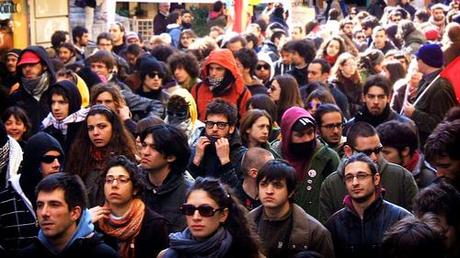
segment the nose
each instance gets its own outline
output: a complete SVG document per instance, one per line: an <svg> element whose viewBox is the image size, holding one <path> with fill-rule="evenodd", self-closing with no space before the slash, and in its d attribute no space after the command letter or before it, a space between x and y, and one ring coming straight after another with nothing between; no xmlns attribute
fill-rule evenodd
<svg viewBox="0 0 460 258"><path fill-rule="evenodd" d="M52 165L53 163L53 167L59 167L60 165L60 163L58 159L57 158L53 161Z"/></svg>
<svg viewBox="0 0 460 258"><path fill-rule="evenodd" d="M42 205L44 206L40 208L37 213L38 213L43 217L47 217L49 215L48 206L45 204Z"/></svg>
<svg viewBox="0 0 460 258"><path fill-rule="evenodd" d="M198 210L195 210L192 217L194 221L195 220L200 220L202 218L201 215L200 215Z"/></svg>
<svg viewBox="0 0 460 258"><path fill-rule="evenodd" d="M369 156L373 162L377 163L378 159L378 155L374 152L372 152L370 156Z"/></svg>

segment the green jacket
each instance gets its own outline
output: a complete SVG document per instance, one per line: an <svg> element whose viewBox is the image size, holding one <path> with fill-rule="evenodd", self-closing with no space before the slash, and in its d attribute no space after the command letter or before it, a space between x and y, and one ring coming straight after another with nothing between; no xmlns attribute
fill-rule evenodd
<svg viewBox="0 0 460 258"><path fill-rule="evenodd" d="M309 167L305 169L305 177L302 182L298 182L294 199L296 204L303 208L307 213L316 218L319 216L319 206L320 188L323 181L328 175L337 170L340 160L336 152L334 151L326 145L318 141L318 144ZM281 142L279 141L273 143L272 148L277 152L279 157L282 157L281 152Z"/></svg>
<svg viewBox="0 0 460 258"><path fill-rule="evenodd" d="M411 211L412 209L413 200L418 191L417 185L411 172L400 166L386 161L382 158L379 164L379 168L381 181L380 184L385 191L383 196L385 200ZM320 192L320 205L319 218L320 222L325 223L330 216L344 207L343 202L344 197L348 194L343 179L343 162L341 162L337 171L329 175L322 184Z"/></svg>

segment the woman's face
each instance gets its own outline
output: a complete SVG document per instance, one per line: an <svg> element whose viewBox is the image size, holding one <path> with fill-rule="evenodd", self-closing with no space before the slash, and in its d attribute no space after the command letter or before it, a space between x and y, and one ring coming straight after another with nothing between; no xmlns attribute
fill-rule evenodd
<svg viewBox="0 0 460 258"><path fill-rule="evenodd" d="M281 89L279 83L275 80L274 79L268 90L268 94L269 96L275 103L279 101L280 99Z"/></svg>
<svg viewBox="0 0 460 258"><path fill-rule="evenodd" d="M194 211L193 215L186 215L186 221L189 229L192 235L197 239L203 239L207 238L216 232L222 223L226 221L228 214L228 209L224 209L215 212L213 216L207 217L200 214L198 210ZM199 207L203 205L210 206L214 209L222 208L210 197L206 191L200 189L192 191L187 199L186 204L192 205L196 207Z"/></svg>
<svg viewBox="0 0 460 258"><path fill-rule="evenodd" d="M22 120L16 118L12 115L4 122L7 134L13 138L17 141L21 141L24 134L27 130L27 128Z"/></svg>
<svg viewBox="0 0 460 258"><path fill-rule="evenodd" d="M422 78L423 74L417 71L416 71L412 73L410 80L410 84L413 85L418 85L420 81Z"/></svg>
<svg viewBox="0 0 460 258"><path fill-rule="evenodd" d="M336 40L331 40L326 48L326 52L328 56L337 56L339 54L340 48L340 43Z"/></svg>
<svg viewBox="0 0 460 258"><path fill-rule="evenodd" d="M262 144L267 143L269 135L270 129L270 122L268 118L264 116L262 116L255 120L255 121L250 128L246 130L247 135L248 133L248 138L249 140L258 144Z"/></svg>
<svg viewBox="0 0 460 258"><path fill-rule="evenodd" d="M351 59L347 59L344 64L340 66L341 71L344 77L349 78L354 75L357 69L357 64L355 60Z"/></svg>
<svg viewBox="0 0 460 258"><path fill-rule="evenodd" d="M147 91L157 90L161 89L162 83L162 76L157 72L151 72L145 76L144 83L144 90Z"/></svg>
<svg viewBox="0 0 460 258"><path fill-rule="evenodd" d="M109 205L122 206L128 204L132 200L135 193L132 182L130 178L129 174L124 167L120 166L116 166L110 168L107 173L105 178L104 189L105 198Z"/></svg>
<svg viewBox="0 0 460 258"><path fill-rule="evenodd" d="M319 106L320 104L321 106L321 101L319 99L315 98L314 98L308 103L307 107L307 111L312 115L314 115L316 112Z"/></svg>
<svg viewBox="0 0 460 258"><path fill-rule="evenodd" d="M110 140L111 140L113 131L112 130L112 125L104 115L99 114L95 114L87 117L87 128L89 137L94 146L100 148L104 147L109 144Z"/></svg>
<svg viewBox="0 0 460 258"><path fill-rule="evenodd" d="M184 48L188 48L190 45L190 44L194 42L194 38L191 36L187 34L183 34L180 39L181 43Z"/></svg>

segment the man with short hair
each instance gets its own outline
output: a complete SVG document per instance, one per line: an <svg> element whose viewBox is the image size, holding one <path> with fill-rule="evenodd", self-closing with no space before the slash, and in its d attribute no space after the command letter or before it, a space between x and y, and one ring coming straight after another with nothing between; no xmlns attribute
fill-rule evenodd
<svg viewBox="0 0 460 258"><path fill-rule="evenodd" d="M316 54L315 49L314 43L310 40L298 40L291 43L290 47L292 62L294 67L289 71L287 73L293 76L296 80L299 86L299 87L305 85L309 82L308 79L308 68L309 64L314 58Z"/></svg>
<svg viewBox="0 0 460 258"><path fill-rule="evenodd" d="M294 40L303 40L305 37L306 36L303 30L302 26L300 26L296 25L298 26L293 26L291 33L291 39Z"/></svg>
<svg viewBox="0 0 460 258"><path fill-rule="evenodd" d="M256 180L258 187L258 194L262 205L250 212L249 219L253 221L256 226L257 232L261 238L263 245L264 255L271 258L286 257L294 257L297 253L308 250L318 252L324 257L334 258L332 241L329 233L324 226L320 224L317 220L307 213L299 206L293 203L293 197L295 193L297 177L295 169L285 161L281 160L270 160L261 169L257 175Z"/></svg>
<svg viewBox="0 0 460 258"><path fill-rule="evenodd" d="M298 189L294 197L296 203L304 209L307 213L316 218L319 216L319 200L320 188L323 181L327 176L337 169L339 162L339 158L333 150L318 140L316 135L317 125L310 113L303 108L297 107L291 107L285 111L281 121L281 140L272 143L272 148L279 156L286 160L295 168L298 181Z"/></svg>
<svg viewBox="0 0 460 258"><path fill-rule="evenodd" d="M384 233L395 223L406 216L412 216L409 212L403 208L386 201L382 198L382 190L380 187L380 175L377 165L366 155L362 153L358 153L351 156L344 164L342 169L344 177L343 180L348 193L344 200L344 207L329 218L325 225L330 232L333 240L336 257L380 257L381 251L380 246L382 242Z"/></svg>
<svg viewBox="0 0 460 258"><path fill-rule="evenodd" d="M181 16L179 12L180 11L174 11L170 13L169 12L167 20L168 24L166 28L166 33L167 33L171 36L172 44L175 48L179 48L180 37L182 29L181 24L182 23Z"/></svg>
<svg viewBox="0 0 460 258"><path fill-rule="evenodd" d="M186 9L181 12L182 28L185 29L192 29L192 26L193 16L190 10L186 10Z"/></svg>
<svg viewBox="0 0 460 258"><path fill-rule="evenodd" d="M80 177L63 173L55 173L45 178L37 185L36 192L37 197L36 206L36 211L38 222L40 228L37 239L30 245L19 252L18 257L24 258L31 257L90 257L95 258L118 257L118 254L110 247L103 242L102 236L95 231L90 212L87 208L86 189Z"/></svg>
<svg viewBox="0 0 460 258"><path fill-rule="evenodd" d="M375 127L387 121L396 120L405 123L413 123L410 119L397 113L391 109L390 104L392 97L392 88L390 81L382 75L371 75L366 80L363 87L363 100L364 104L354 117L345 124L344 134L346 134L349 128L354 124L361 121L368 123Z"/></svg>
<svg viewBox="0 0 460 258"><path fill-rule="evenodd" d="M431 184L436 179L436 170L427 163L423 154L419 149L418 136L415 128L409 124L393 120L379 125L376 129L379 135L383 148L382 153L384 158L388 161L402 166L412 173L419 189L421 189Z"/></svg>
<svg viewBox="0 0 460 258"><path fill-rule="evenodd" d="M438 125L433 132L428 138L425 145L425 150L426 160L432 164L437 169L437 177L446 179L446 181L454 186L460 192L460 153L458 149L460 145L460 120L455 120L451 122L444 122Z"/></svg>
<svg viewBox="0 0 460 258"><path fill-rule="evenodd" d="M166 28L168 24L167 19L167 18L169 14L170 4L167 2L163 2L158 4L158 12L155 16L153 20L154 23L153 30L154 35L159 35L166 32Z"/></svg>
<svg viewBox="0 0 460 258"><path fill-rule="evenodd" d="M343 123L344 119L342 112L335 104L321 104L318 108L314 115L315 120L318 126L318 132L320 139L324 142L331 148L336 151L340 158L343 156L343 146L346 140L346 138L342 136Z"/></svg>
<svg viewBox="0 0 460 258"><path fill-rule="evenodd" d="M369 48L372 49L376 49L380 50L384 54L385 54L390 50L395 49L394 45L388 38L385 28L381 26L378 26L373 29L372 36L372 42Z"/></svg>
<svg viewBox="0 0 460 258"><path fill-rule="evenodd" d="M419 49L416 54L418 67L418 71L424 75L419 83L416 95L415 105L411 104L406 100L403 109L403 113L414 121L419 131L420 142L423 146L428 137L445 115L450 108L458 104L452 85L449 81L439 76L442 70L444 61L442 49L438 44L426 44Z"/></svg>
<svg viewBox="0 0 460 258"><path fill-rule="evenodd" d="M239 184L235 192L236 192L237 196L243 205L250 211L257 207L261 204L258 195L258 188L256 180L259 170L269 161L274 159L273 154L269 151L265 149L258 147L252 147L245 153L242 160L241 169L243 176L243 182Z"/></svg>
<svg viewBox="0 0 460 258"><path fill-rule="evenodd" d="M72 37L73 43L75 47L77 50L78 59L81 60L85 58L86 54L86 47L88 46L89 40L89 34L88 30L84 27L80 26L77 26L72 29Z"/></svg>
<svg viewBox="0 0 460 258"><path fill-rule="evenodd" d="M190 149L185 135L178 129L169 125L157 125L148 129L141 133L140 138L142 143L140 167L143 169L142 174L145 184L145 189L143 193L143 200L147 207L164 216L169 222L169 232L175 232L183 230L186 226L185 218L179 210L180 205L184 203L186 193L193 183L192 179L184 175L190 156Z"/></svg>
<svg viewBox="0 0 460 258"><path fill-rule="evenodd" d="M380 176L381 185L385 192L384 199L390 202L411 211L413 200L418 190L416 183L411 173L402 167L396 164L390 163L383 158L381 152L383 148L376 129L366 122L358 122L349 129L347 136L347 141L344 147L345 158L344 161L356 153L363 153L369 156L376 165L377 163ZM325 222L330 216L343 207L343 200L347 193L347 190L344 185L343 162L339 167L336 172L330 174L324 181L321 187L320 196L320 221Z"/></svg>
<svg viewBox="0 0 460 258"><path fill-rule="evenodd" d="M278 61L279 57L279 50L284 44L286 40L286 32L282 29L274 29L269 39L266 39L263 43L259 52L266 53L270 56L272 62Z"/></svg>
<svg viewBox="0 0 460 258"><path fill-rule="evenodd" d="M113 46L112 51L116 54L120 56L122 55L126 47L125 36L125 27L120 23L117 23L110 25L109 32L112 36L113 42Z"/></svg>
<svg viewBox="0 0 460 258"><path fill-rule="evenodd" d="M17 64L19 60L19 55L22 51L19 49L13 48L15 49L10 49L5 55L6 74L2 81L3 86L4 86L8 89L10 93L14 92L19 85L20 84L17 84L19 81L17 77Z"/></svg>
<svg viewBox="0 0 460 258"><path fill-rule="evenodd" d="M234 55L238 50L239 50L246 47L247 43L246 39L240 35L238 35L231 37L225 44L225 48L229 49Z"/></svg>
<svg viewBox="0 0 460 258"><path fill-rule="evenodd" d="M58 141L47 133L39 132L30 138L27 143L24 150L24 160L22 164L22 173L9 178L7 186L0 191L0 245L5 248L9 255L14 257L19 250L29 245L37 235L38 229L35 224L36 216L33 207L36 201L35 192L35 188L42 179L49 175L60 171L63 165L64 159L64 153Z"/></svg>
<svg viewBox="0 0 460 258"><path fill-rule="evenodd" d="M239 134L236 129L237 115L235 107L229 103L222 99L216 99L208 105L206 112L206 116L204 120L205 126L202 131L196 145L192 149L192 158L188 167L189 172L195 177L202 176L209 176L218 178L223 182L235 188L239 184L237 173L239 169L243 155L247 150L242 144Z"/></svg>
<svg viewBox="0 0 460 258"><path fill-rule="evenodd" d="M235 59L231 51L227 49L216 49L211 52L202 65L201 71L203 82L196 84L191 90L192 95L196 101L199 118L203 122L206 118L206 107L214 98L221 98L236 106L239 117L242 117L246 111L247 106L246 104L251 96L250 92L244 85L240 74L237 67Z"/></svg>
<svg viewBox="0 0 460 258"><path fill-rule="evenodd" d="M254 50L243 48L234 53L235 58L238 69L242 75L242 79L244 84L249 90L253 96L257 94L268 94L267 89L257 77L255 77L255 72L257 65L258 61L258 57ZM260 65L258 68L261 69Z"/></svg>

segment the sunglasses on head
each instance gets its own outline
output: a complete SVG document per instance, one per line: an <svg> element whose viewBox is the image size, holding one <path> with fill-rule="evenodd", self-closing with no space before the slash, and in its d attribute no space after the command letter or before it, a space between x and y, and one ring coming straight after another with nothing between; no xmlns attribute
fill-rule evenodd
<svg viewBox="0 0 460 258"><path fill-rule="evenodd" d="M270 69L270 65L266 64L260 64L256 66L256 70L262 70L262 68L266 70L269 70Z"/></svg>
<svg viewBox="0 0 460 258"><path fill-rule="evenodd" d="M61 156L46 155L42 156L41 161L42 162L48 164L54 163L53 162L57 159L60 163L61 161Z"/></svg>
<svg viewBox="0 0 460 258"><path fill-rule="evenodd" d="M180 211L181 211L183 215L189 216L193 216L194 215L196 210L198 210L199 214L204 217L210 217L214 216L216 212L224 210L223 208L218 208L216 209L209 205L204 204L197 207L193 205L189 204L184 204L180 207Z"/></svg>

